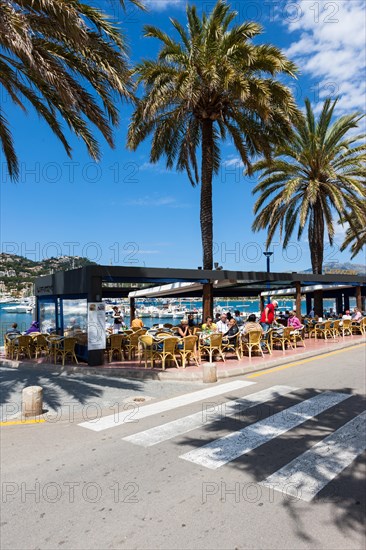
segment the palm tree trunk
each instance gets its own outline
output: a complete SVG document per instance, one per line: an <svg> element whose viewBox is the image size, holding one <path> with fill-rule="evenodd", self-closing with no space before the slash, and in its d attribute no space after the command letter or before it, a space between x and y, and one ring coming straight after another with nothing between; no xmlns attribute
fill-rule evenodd
<svg viewBox="0 0 366 550"><path fill-rule="evenodd" d="M324 220L321 202L314 203L312 218L309 227L309 240L311 257L312 269L314 274L322 274L324 250ZM314 293L314 309L315 315L322 316L323 314L323 294L322 290L316 290Z"/></svg>
<svg viewBox="0 0 366 550"><path fill-rule="evenodd" d="M203 255L203 269L211 270L213 267L213 226L212 203L212 186L213 164L213 121L209 119L203 119L202 124L202 153L201 176L200 218Z"/></svg>
<svg viewBox="0 0 366 550"><path fill-rule="evenodd" d="M200 216L201 232L203 256L203 269L208 270L212 270L213 266L213 226L212 203L212 186L213 164L213 122L209 119L203 119L202 124L202 153L201 176ZM205 283L203 290L203 319L205 320L207 316L213 316L213 287L212 283Z"/></svg>

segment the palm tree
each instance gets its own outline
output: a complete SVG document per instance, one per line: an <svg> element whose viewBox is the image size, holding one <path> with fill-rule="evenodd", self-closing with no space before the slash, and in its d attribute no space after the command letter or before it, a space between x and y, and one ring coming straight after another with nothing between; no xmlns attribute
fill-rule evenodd
<svg viewBox="0 0 366 550"><path fill-rule="evenodd" d="M343 251L349 247L352 253L351 258L352 259L361 251L366 244L366 206L364 202L359 208L355 208L353 212L348 212L339 222L342 223L347 222L349 226L346 231L345 238L340 250Z"/></svg>
<svg viewBox="0 0 366 550"><path fill-rule="evenodd" d="M320 116L316 122L310 102L306 99L306 112L295 124L295 135L287 144L278 146L273 160L264 159L256 163L253 168L253 173L260 172L259 181L252 193L260 195L254 206L254 212L257 216L253 224L253 231L267 229L267 244L268 248L278 228L284 240L283 245L285 249L297 226L297 239L301 238L303 232L307 226L313 274L322 274L325 231L332 246L334 235L334 213L342 218L348 211L352 212L361 208L365 195L365 155L366 145L362 143L363 135L349 134L350 131L356 129L362 117L360 113L345 115L332 122L333 112L337 102L328 99L324 103ZM316 307L320 312L321 306L318 296Z"/></svg>
<svg viewBox="0 0 366 550"><path fill-rule="evenodd" d="M93 123L112 147L113 143L111 126L118 124L118 112L113 94L129 99L133 98L130 72L126 58L126 45L123 37L102 11L78 0L0 0L0 81L2 97L6 96L25 111L30 104L46 122L62 143L68 155L71 156L71 149L59 119L60 115L71 130L84 141L92 158L97 160L100 155L99 146L89 127L88 122ZM17 179L19 168L9 123L2 107L0 111L0 140L11 178ZM141 6L139 0L129 0L135 4ZM98 96L93 98L92 91ZM125 2L120 0L123 8Z"/></svg>
<svg viewBox="0 0 366 550"><path fill-rule="evenodd" d="M223 0L219 0L210 15L203 15L201 20L194 6L187 6L187 31L177 20L170 20L178 36L177 40L156 27L145 26L145 36L156 38L162 43L157 60L145 60L136 66L139 84L144 84L143 97L139 100L130 125L128 136L128 147L134 151L148 136L152 135L150 161L155 164L162 156L166 156L166 167L171 169L175 166L178 171L186 171L192 186L201 183L200 214L203 254L203 269L213 269L212 179L219 171L221 159L220 142L231 139L242 161L250 172L252 155L261 153L269 158L273 142L277 143L291 132L291 120L297 112L296 105L289 89L274 78L280 74L294 76L296 68L274 45L254 45L251 40L263 32L259 24L247 22L234 26L230 26L237 14Z"/></svg>

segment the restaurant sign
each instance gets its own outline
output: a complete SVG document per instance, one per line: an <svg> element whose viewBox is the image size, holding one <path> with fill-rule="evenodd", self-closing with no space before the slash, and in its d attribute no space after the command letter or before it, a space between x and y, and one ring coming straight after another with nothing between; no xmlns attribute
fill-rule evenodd
<svg viewBox="0 0 366 550"><path fill-rule="evenodd" d="M106 345L106 332L105 309L105 303L101 302L88 302L88 350L100 350L105 349Z"/></svg>

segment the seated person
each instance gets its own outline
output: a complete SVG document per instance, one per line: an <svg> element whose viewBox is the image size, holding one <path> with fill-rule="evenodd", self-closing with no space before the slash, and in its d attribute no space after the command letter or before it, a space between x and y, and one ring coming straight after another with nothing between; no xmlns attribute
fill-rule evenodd
<svg viewBox="0 0 366 550"><path fill-rule="evenodd" d="M181 323L177 328L176 326L176 331L180 338L182 338L190 335L189 325L188 323L188 319L183 319L182 318Z"/></svg>
<svg viewBox="0 0 366 550"><path fill-rule="evenodd" d="M329 314L329 318L333 319L337 319L337 316L333 308L330 308Z"/></svg>
<svg viewBox="0 0 366 550"><path fill-rule="evenodd" d="M356 307L354 308L354 312L352 316L352 321L356 322L360 322L360 321L362 318L362 314L360 310Z"/></svg>
<svg viewBox="0 0 366 550"><path fill-rule="evenodd" d="M213 321L212 317L207 317L206 319L206 323L202 324L202 330L205 331L216 331L217 329L217 327L215 323L213 323Z"/></svg>
<svg viewBox="0 0 366 550"><path fill-rule="evenodd" d="M228 327L227 315L224 313L225 314L221 314L220 319L216 324L217 331L222 333L223 334L227 333Z"/></svg>
<svg viewBox="0 0 366 550"><path fill-rule="evenodd" d="M350 311L348 310L346 310L342 317L342 320L352 320L352 318L350 314Z"/></svg>
<svg viewBox="0 0 366 550"><path fill-rule="evenodd" d="M5 333L8 338L12 340L17 338L17 336L21 335L21 333L18 329L17 327L18 327L17 323L13 323L10 329Z"/></svg>
<svg viewBox="0 0 366 550"><path fill-rule="evenodd" d="M137 313L135 317L131 322L131 327L134 328L141 328L145 325L143 325L143 322L139 317Z"/></svg>
<svg viewBox="0 0 366 550"><path fill-rule="evenodd" d="M26 335L30 334L34 332L39 332L39 325L38 321L33 321L31 325L27 331L26 330Z"/></svg>
<svg viewBox="0 0 366 550"><path fill-rule="evenodd" d="M195 327L196 325L194 321L194 317L193 314L189 314L188 317L188 326L191 328Z"/></svg>
<svg viewBox="0 0 366 550"><path fill-rule="evenodd" d="M239 331L235 318L231 318L229 322L228 328L227 332L223 334L223 339L224 341L233 343L234 342Z"/></svg>
<svg viewBox="0 0 366 550"><path fill-rule="evenodd" d="M234 315L235 315L235 319L237 323L238 326L242 326L244 324L244 320L242 316L241 317L240 312L239 310L235 310Z"/></svg>
<svg viewBox="0 0 366 550"><path fill-rule="evenodd" d="M278 323L284 326L287 326L288 317L285 316L284 313L280 312L280 313L276 320L277 320Z"/></svg>
<svg viewBox="0 0 366 550"><path fill-rule="evenodd" d="M292 327L295 330L302 328L302 325L300 321L296 315L295 311L291 311L289 317L287 321L287 325L288 327Z"/></svg>
<svg viewBox="0 0 366 550"><path fill-rule="evenodd" d="M263 329L261 325L256 321L256 317L255 314L250 314L247 321L244 325L242 333L245 336L247 336L249 332L254 330L263 332Z"/></svg>

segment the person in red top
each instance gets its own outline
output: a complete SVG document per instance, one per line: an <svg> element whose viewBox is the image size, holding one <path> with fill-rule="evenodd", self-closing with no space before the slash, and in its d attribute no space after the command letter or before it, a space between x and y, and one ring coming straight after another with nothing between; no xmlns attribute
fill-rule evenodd
<svg viewBox="0 0 366 550"><path fill-rule="evenodd" d="M278 302L277 301L272 299L271 303L267 304L261 315L260 319L260 323L264 331L268 330L272 324L275 318L275 310L278 306Z"/></svg>

